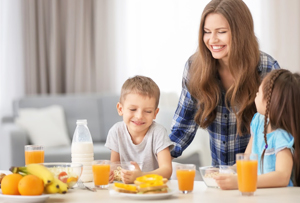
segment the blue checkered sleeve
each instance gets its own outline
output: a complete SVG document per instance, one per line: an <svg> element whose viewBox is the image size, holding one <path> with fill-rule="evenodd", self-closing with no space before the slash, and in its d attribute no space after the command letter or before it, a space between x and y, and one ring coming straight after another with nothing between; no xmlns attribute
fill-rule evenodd
<svg viewBox="0 0 300 203"><path fill-rule="evenodd" d="M182 89L180 97L176 111L173 118L171 130L170 139L176 144L171 153L172 157L177 157L181 156L182 152L188 147L194 138L195 135L198 128L198 126L194 120L194 116L197 110L197 104L196 100L192 98L191 94L188 92L187 88L188 72L190 64L190 61L188 61L185 66L184 72L183 74Z"/></svg>

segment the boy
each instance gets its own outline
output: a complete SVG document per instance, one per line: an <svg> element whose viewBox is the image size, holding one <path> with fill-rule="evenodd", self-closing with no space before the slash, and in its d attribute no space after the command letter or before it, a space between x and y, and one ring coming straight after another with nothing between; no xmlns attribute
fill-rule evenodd
<svg viewBox="0 0 300 203"><path fill-rule="evenodd" d="M156 83L150 78L142 76L137 76L127 79L122 87L120 100L117 104L118 115L123 116L123 121L115 124L109 131L105 146L111 150L111 162L125 162L132 161L132 163L135 167L135 171L122 170L121 175L124 183L133 183L136 178L148 174L157 174L169 179L172 173L172 161L170 151L174 146L168 136L166 129L161 125L153 121L159 111L158 104L159 104L160 90ZM141 162L143 171L141 170L136 162ZM109 182L113 181L112 174Z"/></svg>

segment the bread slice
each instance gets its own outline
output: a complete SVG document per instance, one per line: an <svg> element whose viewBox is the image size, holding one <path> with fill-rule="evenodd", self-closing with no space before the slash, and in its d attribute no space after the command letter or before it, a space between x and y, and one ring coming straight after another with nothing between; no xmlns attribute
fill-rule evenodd
<svg viewBox="0 0 300 203"><path fill-rule="evenodd" d="M113 187L115 191L122 193L127 193L136 194L137 192L136 191L132 191L121 188L119 188L115 186Z"/></svg>
<svg viewBox="0 0 300 203"><path fill-rule="evenodd" d="M138 185L137 189L139 194L150 194L163 193L167 193L168 191L168 186L165 184L157 186L142 187L139 187Z"/></svg>

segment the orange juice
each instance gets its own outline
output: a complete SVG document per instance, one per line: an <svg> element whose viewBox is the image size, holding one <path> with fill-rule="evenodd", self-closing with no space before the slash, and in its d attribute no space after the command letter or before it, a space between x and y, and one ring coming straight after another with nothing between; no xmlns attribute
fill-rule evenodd
<svg viewBox="0 0 300 203"><path fill-rule="evenodd" d="M109 181L110 169L110 165L106 164L102 164L104 165L94 165L92 166L94 181L95 186L97 186L108 185Z"/></svg>
<svg viewBox="0 0 300 203"><path fill-rule="evenodd" d="M176 171L176 175L178 180L179 190L182 191L192 191L193 189L195 174L195 170L181 169L177 169Z"/></svg>
<svg viewBox="0 0 300 203"><path fill-rule="evenodd" d="M25 163L26 165L34 163L44 163L44 151L42 150L36 150L32 151L25 151Z"/></svg>
<svg viewBox="0 0 300 203"><path fill-rule="evenodd" d="M240 192L244 193L248 193L255 192L257 187L257 164L258 166L257 160L237 160L236 165L237 165L238 183L238 188Z"/></svg>

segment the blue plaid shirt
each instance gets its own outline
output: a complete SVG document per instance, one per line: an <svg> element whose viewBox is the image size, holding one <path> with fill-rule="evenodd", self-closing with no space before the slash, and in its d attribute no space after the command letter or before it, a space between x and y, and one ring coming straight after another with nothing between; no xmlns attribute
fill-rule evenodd
<svg viewBox="0 0 300 203"><path fill-rule="evenodd" d="M235 164L235 155L238 153L244 153L251 135L237 136L237 124L236 117L229 104L229 111L226 107L225 102L225 92L222 93L220 102L216 108L217 113L214 121L209 125L207 129L210 136L210 146L213 166L222 165L231 165ZM182 83L182 91L172 123L170 138L176 144L171 153L172 157L179 157L182 153L190 144L194 139L198 126L194 120L194 116L198 108L196 99L191 96L187 88L189 77L188 71L191 64L189 59L185 66ZM279 63L270 56L265 53L261 52L260 57L260 62L258 69L260 76L263 77L268 72L274 69L279 69Z"/></svg>

